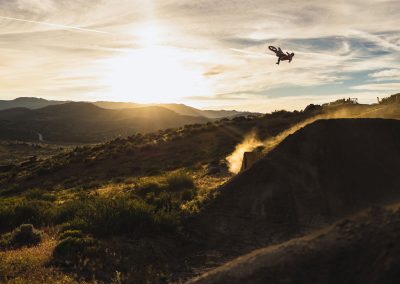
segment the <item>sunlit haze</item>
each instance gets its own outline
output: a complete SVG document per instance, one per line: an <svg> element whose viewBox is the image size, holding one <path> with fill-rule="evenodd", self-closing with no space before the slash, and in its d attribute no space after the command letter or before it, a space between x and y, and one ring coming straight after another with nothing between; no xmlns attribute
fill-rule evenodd
<svg viewBox="0 0 400 284"><path fill-rule="evenodd" d="M396 11L400 11L400 1L276 1L254 0L250 1L172 0L70 0L0 0L0 99L11 99L24 96L61 100L95 101L99 100L147 103L181 103L205 109L234 109L266 112L277 109L301 109L310 103L322 103L345 97L357 97L362 104L376 102L376 98L400 91L400 20ZM293 62L276 65L276 56L267 49L269 45L280 46L284 51L295 52Z"/></svg>

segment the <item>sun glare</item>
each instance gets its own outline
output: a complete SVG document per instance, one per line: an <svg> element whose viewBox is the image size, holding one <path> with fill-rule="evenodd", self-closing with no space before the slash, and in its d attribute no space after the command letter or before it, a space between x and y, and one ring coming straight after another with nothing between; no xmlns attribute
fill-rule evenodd
<svg viewBox="0 0 400 284"><path fill-rule="evenodd" d="M104 82L115 100L141 102L139 103L179 102L183 99L192 96L208 96L210 92L206 80L202 75L201 70L197 70L185 66L180 57L179 51L163 47L154 47L129 51L121 57L110 60L108 64L108 74Z"/></svg>
<svg viewBox="0 0 400 284"><path fill-rule="evenodd" d="M103 83L108 87L108 91L112 96L113 100L138 102L143 103L180 102L185 98L193 96L209 96L211 92L206 78L202 75L204 71L199 67L190 64L190 57L196 56L178 48L162 45L162 39L166 32L154 25L144 25L134 31L133 36L136 40L136 42L141 48L132 49L125 51L119 56L109 59L106 63L107 74Z"/></svg>

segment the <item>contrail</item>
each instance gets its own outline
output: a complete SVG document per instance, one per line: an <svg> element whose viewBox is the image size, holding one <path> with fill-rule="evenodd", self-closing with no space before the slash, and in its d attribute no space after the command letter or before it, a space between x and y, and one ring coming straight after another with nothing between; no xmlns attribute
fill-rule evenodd
<svg viewBox="0 0 400 284"><path fill-rule="evenodd" d="M79 31L96 33L107 34L111 34L111 33L103 31L96 30L84 28L77 27L73 26L58 24L50 23L46 22L29 20L17 18L10 17L0 16L0 19L4 19L9 20L24 22L37 24L51 26L51 27L55 27L63 29L75 30Z"/></svg>
<svg viewBox="0 0 400 284"><path fill-rule="evenodd" d="M262 57L269 56L269 54L265 53L256 52L243 50L234 48L230 48L230 50L240 53L241 53L254 56Z"/></svg>

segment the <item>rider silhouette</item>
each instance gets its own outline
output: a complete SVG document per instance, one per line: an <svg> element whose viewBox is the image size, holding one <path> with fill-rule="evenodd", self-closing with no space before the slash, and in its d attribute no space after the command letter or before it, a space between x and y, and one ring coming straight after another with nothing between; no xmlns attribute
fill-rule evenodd
<svg viewBox="0 0 400 284"><path fill-rule="evenodd" d="M295 54L293 52L289 54L287 51L286 54L282 51L280 47L278 47L278 49L273 46L269 46L269 49L275 53L278 58L278 62L277 63L275 63L279 65L280 61L289 61L289 63L291 62L293 57Z"/></svg>

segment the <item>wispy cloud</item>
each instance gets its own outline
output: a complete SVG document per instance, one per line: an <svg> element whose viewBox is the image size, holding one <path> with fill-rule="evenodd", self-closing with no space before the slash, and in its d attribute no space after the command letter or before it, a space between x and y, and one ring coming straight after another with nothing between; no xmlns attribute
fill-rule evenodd
<svg viewBox="0 0 400 284"><path fill-rule="evenodd" d="M352 89L357 90L365 90L384 91L396 91L400 90L400 82L398 83L389 83L371 84L367 84L359 85L351 87Z"/></svg>
<svg viewBox="0 0 400 284"><path fill-rule="evenodd" d="M400 80L400 69L386 69L381 71L379 71L368 75L378 81L391 80Z"/></svg>
<svg viewBox="0 0 400 284"><path fill-rule="evenodd" d="M311 102L328 101L347 94L353 94L368 102L378 94L382 96L399 88L400 62L400 21L395 11L400 10L400 1L394 0L316 1L240 0L198 0L194 1L178 0L118 0L0 0L0 98L33 95L45 97L142 101L163 99L182 102L205 107L245 108L270 110L274 105L300 108ZM283 62L277 67L275 55L267 49L268 45L275 45L296 53L292 63ZM181 81L184 87L173 87ZM389 80L385 85L374 83ZM151 94L161 90L164 94ZM142 68L147 77L140 74ZM315 89L321 93L315 96Z"/></svg>
<svg viewBox="0 0 400 284"><path fill-rule="evenodd" d="M67 25L63 25L59 24L46 22L40 21L36 21L23 19L17 18L0 16L0 19L29 23L43 25L56 28L58 29L75 30L79 31L88 32L99 33L110 34L110 33L103 31L85 28Z"/></svg>

